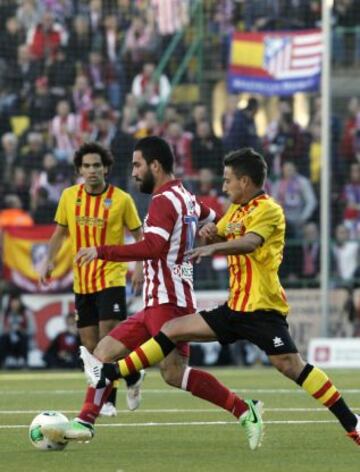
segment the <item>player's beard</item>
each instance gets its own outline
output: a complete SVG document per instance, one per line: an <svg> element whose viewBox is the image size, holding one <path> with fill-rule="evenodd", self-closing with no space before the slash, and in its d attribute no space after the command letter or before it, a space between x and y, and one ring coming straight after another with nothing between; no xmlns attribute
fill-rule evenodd
<svg viewBox="0 0 360 472"><path fill-rule="evenodd" d="M139 190L143 193L148 194L152 194L155 186L155 180L153 175L150 169L149 168L147 172L144 176L139 186Z"/></svg>

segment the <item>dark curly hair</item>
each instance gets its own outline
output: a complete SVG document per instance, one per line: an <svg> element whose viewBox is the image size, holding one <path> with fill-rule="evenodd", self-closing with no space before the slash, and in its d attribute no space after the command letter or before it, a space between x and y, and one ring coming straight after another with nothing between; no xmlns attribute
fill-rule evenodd
<svg viewBox="0 0 360 472"><path fill-rule="evenodd" d="M106 148L100 144L96 142L87 142L80 146L78 150L75 152L73 162L76 169L78 171L82 164L82 160L84 155L89 154L98 154L101 158L102 163L104 167L110 169L114 162L113 156L109 149Z"/></svg>

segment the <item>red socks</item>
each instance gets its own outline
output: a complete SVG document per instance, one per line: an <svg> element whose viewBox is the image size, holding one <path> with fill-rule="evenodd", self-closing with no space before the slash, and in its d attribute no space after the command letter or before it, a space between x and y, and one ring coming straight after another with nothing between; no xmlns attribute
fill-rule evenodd
<svg viewBox="0 0 360 472"><path fill-rule="evenodd" d="M189 391L195 396L203 399L223 408L231 413L238 419L242 414L249 409L246 403L222 384L213 376L207 372L187 367L184 374L182 382L182 389Z"/></svg>
<svg viewBox="0 0 360 472"><path fill-rule="evenodd" d="M113 388L113 384L111 384L101 389L96 389L92 387L88 387L82 409L78 417L81 420L87 423L94 424L100 412L102 406L106 401L110 394Z"/></svg>

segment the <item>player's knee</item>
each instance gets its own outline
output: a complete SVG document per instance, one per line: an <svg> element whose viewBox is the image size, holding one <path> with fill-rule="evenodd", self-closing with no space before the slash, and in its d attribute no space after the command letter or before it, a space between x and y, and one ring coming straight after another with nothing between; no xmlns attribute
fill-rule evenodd
<svg viewBox="0 0 360 472"><path fill-rule="evenodd" d="M161 327L161 331L169 338L173 341L177 341L179 336L177 332L177 318L173 320L168 321Z"/></svg>
<svg viewBox="0 0 360 472"><path fill-rule="evenodd" d="M111 352L110 352L106 343L107 342L102 342L100 341L94 350L93 355L102 362L111 362L113 357Z"/></svg>
<svg viewBox="0 0 360 472"><path fill-rule="evenodd" d="M175 366L170 366L172 367L165 366L167 367L162 367L160 368L161 374L164 380L168 385L179 388L181 387L181 383L183 375L183 371L184 370L179 367Z"/></svg>
<svg viewBox="0 0 360 472"><path fill-rule="evenodd" d="M277 369L277 370L285 376L293 380L296 380L298 376L298 366L293 356L289 355L286 355L282 356L277 356L276 355L277 359L272 358L272 362L273 364Z"/></svg>

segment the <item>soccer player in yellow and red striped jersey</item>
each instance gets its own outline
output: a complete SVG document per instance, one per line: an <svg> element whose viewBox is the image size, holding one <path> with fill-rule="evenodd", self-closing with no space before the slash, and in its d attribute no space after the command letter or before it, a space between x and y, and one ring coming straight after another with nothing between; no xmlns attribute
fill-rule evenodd
<svg viewBox="0 0 360 472"><path fill-rule="evenodd" d="M285 294L278 277L278 270L282 257L285 233L285 221L282 208L262 190L267 170L263 157L248 147L231 153L225 159L223 190L228 194L232 204L217 226L209 223L201 232L214 243L188 251L189 257L198 261L203 257L219 254L227 255L230 274L230 293L227 303L214 309L175 319L164 324L159 333L116 364L98 364L95 370L88 365L86 371L91 382L100 386L106 379L112 380L130 375L140 369L159 362L173 350L177 341L208 341L216 339L225 344L244 339L254 343L267 353L270 361L281 373L294 381L335 415L350 437L360 446L360 417L352 412L333 383L322 370L304 361L298 352L295 344L289 333L286 317L289 310Z"/></svg>
<svg viewBox="0 0 360 472"><path fill-rule="evenodd" d="M124 244L125 232L127 228L138 242L142 237L142 225L132 197L121 189L107 183L106 178L113 162L113 157L107 149L96 143L85 143L75 152L74 165L79 175L83 177L84 183L72 186L64 190L61 196L55 216L56 228L49 242L48 256L43 264L40 276L42 283L47 283L54 267L54 260L65 238L69 235L74 256L81 247L87 247L99 244ZM126 318L126 300L125 293L127 264L119 262L95 261L84 268L75 263L73 267L76 316L81 342L92 352L99 340L115 327L118 323ZM112 415L116 414L114 407L116 391L114 388L102 413ZM142 266L138 264L133 282L138 290L142 282ZM131 386L138 382L140 376L138 374L127 381L129 388L128 395L132 395ZM93 388L87 395L90 401L95 392Z"/></svg>

